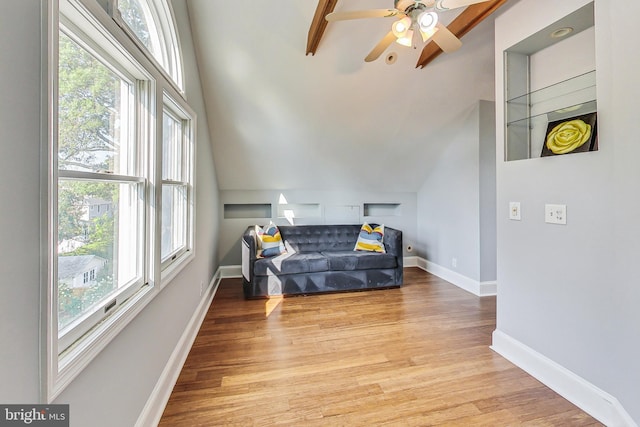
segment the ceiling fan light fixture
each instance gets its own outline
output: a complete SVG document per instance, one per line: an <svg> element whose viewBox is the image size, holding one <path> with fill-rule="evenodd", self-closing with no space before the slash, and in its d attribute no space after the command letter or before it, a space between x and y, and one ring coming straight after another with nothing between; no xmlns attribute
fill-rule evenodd
<svg viewBox="0 0 640 427"><path fill-rule="evenodd" d="M399 39L406 36L410 28L412 23L409 17L406 16L399 20L395 21L392 25L392 31L395 36Z"/></svg>
<svg viewBox="0 0 640 427"><path fill-rule="evenodd" d="M397 38L396 42L401 45L403 46L410 47L412 46L414 32L410 29L411 30L408 30L404 36L400 37Z"/></svg>
<svg viewBox="0 0 640 427"><path fill-rule="evenodd" d="M437 0L434 7L435 7L436 10L441 11L445 11L450 10L450 8L443 4L444 0Z"/></svg>
<svg viewBox="0 0 640 427"><path fill-rule="evenodd" d="M422 37L422 41L425 42L427 42L438 30L438 28L432 28L432 29L428 31L424 31L420 30L420 33Z"/></svg>
<svg viewBox="0 0 640 427"><path fill-rule="evenodd" d="M438 21L438 15L434 12L423 12L418 16L417 21L418 25L422 33L423 32L428 33L433 30L436 26Z"/></svg>

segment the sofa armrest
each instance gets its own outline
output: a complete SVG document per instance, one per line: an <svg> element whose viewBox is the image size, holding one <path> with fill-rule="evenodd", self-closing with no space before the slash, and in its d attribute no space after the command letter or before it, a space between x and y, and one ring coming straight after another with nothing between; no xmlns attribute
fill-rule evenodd
<svg viewBox="0 0 640 427"><path fill-rule="evenodd" d="M389 227L385 226L384 239L383 239L386 253L395 255L397 259L396 278L397 284L401 284L403 280L403 242L402 231Z"/></svg>
<svg viewBox="0 0 640 427"><path fill-rule="evenodd" d="M403 255L402 231L389 227L385 226L384 233L384 240L385 251L390 254L400 257L404 256Z"/></svg>
<svg viewBox="0 0 640 427"><path fill-rule="evenodd" d="M242 246L242 273L244 278L247 282L251 282L253 280L254 272L254 263L257 258L257 247L255 227L250 225L245 231L242 236L241 244Z"/></svg>

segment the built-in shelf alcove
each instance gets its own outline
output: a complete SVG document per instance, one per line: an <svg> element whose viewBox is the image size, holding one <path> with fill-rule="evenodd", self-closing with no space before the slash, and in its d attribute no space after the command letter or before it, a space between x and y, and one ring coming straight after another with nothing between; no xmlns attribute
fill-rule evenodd
<svg viewBox="0 0 640 427"><path fill-rule="evenodd" d="M224 219L231 219L268 218L272 218L272 207L270 203L256 203L234 204L224 204Z"/></svg>
<svg viewBox="0 0 640 427"><path fill-rule="evenodd" d="M583 117L597 112L596 79L595 61L594 4L590 3L505 50L505 125L505 160L519 160L540 157L547 134L549 123Z"/></svg>
<svg viewBox="0 0 640 427"><path fill-rule="evenodd" d="M397 216L401 215L400 209L401 205L400 203L364 203L364 216L374 216L378 217L387 216Z"/></svg>

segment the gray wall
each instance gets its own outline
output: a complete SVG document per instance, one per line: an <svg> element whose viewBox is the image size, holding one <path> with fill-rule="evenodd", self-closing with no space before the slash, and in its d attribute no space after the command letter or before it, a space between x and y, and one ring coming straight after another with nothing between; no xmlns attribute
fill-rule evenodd
<svg viewBox="0 0 640 427"><path fill-rule="evenodd" d="M495 281L495 241L494 235L495 201L495 131L494 102L481 101L468 108L465 115L442 141L448 141L430 169L428 176L418 194L418 255L440 266L451 270L476 281Z"/></svg>
<svg viewBox="0 0 640 427"><path fill-rule="evenodd" d="M40 78L41 66L40 53L41 1L8 0L0 3L0 51L2 55L0 62L0 155L0 241L2 252L0 259L0 350L0 402L33 402L39 400L39 387L38 370L40 363L38 354L40 281L39 277L40 161Z"/></svg>
<svg viewBox="0 0 640 427"><path fill-rule="evenodd" d="M640 204L637 195L640 191L640 147L633 131L637 122L637 101L640 96L640 83L637 78L640 57L637 53L635 17L640 15L640 3L596 0L595 57L597 73L599 151L551 158L542 158L503 163L503 124L501 54L504 49L587 3L583 0L558 2L551 0L521 0L496 20L497 153L498 213L498 297L497 328L617 398L636 422L640 422L640 400L637 393L640 380L640 312L637 308L640 298L636 267L640 251ZM547 224L543 221L545 203L562 203L567 205L567 226ZM508 201L521 201L522 221L508 221L507 216Z"/></svg>
<svg viewBox="0 0 640 427"><path fill-rule="evenodd" d="M625 127L633 128L638 124L637 107L640 96L640 82L637 77L640 66L640 57L637 53L637 18L640 14L640 3L624 4L610 0L597 5L597 19L601 19L604 28L596 46L597 53L603 56L598 62L599 88L599 109L603 112L600 142L611 141L614 151L613 162L610 170L612 177L610 190L614 192L613 204L601 206L606 221L611 211L610 206L615 206L610 224L611 233L603 243L614 254L611 266L606 269L607 279L604 283L610 290L611 303L606 305L607 311L601 312L600 317L611 319L611 328L604 344L611 349L606 351L604 346L599 349L607 353L606 388L620 400L637 424L640 424L640 402L638 391L640 380L640 309L640 287L638 283L638 260L640 256L640 205L640 168L637 163L640 158L640 144L625 131Z"/></svg>
<svg viewBox="0 0 640 427"><path fill-rule="evenodd" d="M263 225L272 221L278 225L290 224L286 219L277 214L288 206L282 203L281 196L290 205L306 204L314 205L312 214L294 219L294 224L339 224L343 223L360 224L364 222L381 224L402 230L405 255L413 255L406 251L407 246L415 247L417 238L416 227L416 192L349 191L285 190L259 191L221 190L221 208L222 225L220 235L220 265L240 265L241 261L240 237L247 226L258 224ZM271 214L266 217L238 218L229 218L230 214L224 215L224 206L233 204L271 204ZM366 210L372 204L382 204L382 209Z"/></svg>
<svg viewBox="0 0 640 427"><path fill-rule="evenodd" d="M40 96L42 92L40 73L46 70L46 65L41 59L41 35L37 29L41 27L41 0L5 0L0 3L0 49L3 58L0 62L0 93L3 101L0 105L0 197L2 204L0 211L0 243L2 250L0 261L0 347L0 403L35 403L40 400L39 357L39 301L41 287L39 225L41 199L40 184L41 171L40 144L47 137L40 134ZM184 1L176 0L174 4L184 53L187 93L190 103L202 120L198 121L196 216L196 257L101 353L62 393L55 402L71 404L72 426L130 426L134 424L199 301L200 282L209 283L216 269L219 201L210 143Z"/></svg>
<svg viewBox="0 0 640 427"><path fill-rule="evenodd" d="M480 282L496 281L497 255L496 222L496 148L495 103L488 101L480 101L479 109L479 215L480 227L479 231L480 237Z"/></svg>

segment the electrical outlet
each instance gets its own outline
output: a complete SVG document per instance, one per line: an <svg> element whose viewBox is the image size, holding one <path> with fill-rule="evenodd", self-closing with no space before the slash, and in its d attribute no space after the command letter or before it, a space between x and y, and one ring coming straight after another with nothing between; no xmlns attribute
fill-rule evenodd
<svg viewBox="0 0 640 427"><path fill-rule="evenodd" d="M452 268L453 266L454 268L457 267L457 258L453 257L451 261Z"/></svg>
<svg viewBox="0 0 640 427"><path fill-rule="evenodd" d="M566 205L562 204L545 204L545 223L555 224L566 225L567 217Z"/></svg>
<svg viewBox="0 0 640 427"><path fill-rule="evenodd" d="M201 297L204 293L205 288L204 285L204 281L201 281L200 286L200 295Z"/></svg>
<svg viewBox="0 0 640 427"><path fill-rule="evenodd" d="M509 205L509 219L512 220L521 220L521 213L520 202L510 202Z"/></svg>

